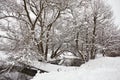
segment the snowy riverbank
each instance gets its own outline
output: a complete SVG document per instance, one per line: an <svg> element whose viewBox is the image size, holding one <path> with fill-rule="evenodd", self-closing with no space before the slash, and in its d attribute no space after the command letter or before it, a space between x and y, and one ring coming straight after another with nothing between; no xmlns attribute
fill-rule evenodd
<svg viewBox="0 0 120 80"><path fill-rule="evenodd" d="M100 58L93 60L90 61L85 64L82 65L79 69L66 71L54 72L47 73L43 73L41 74L37 73L35 77L32 79L30 80L119 80L120 78L120 57L113 58L109 57L102 57L104 58Z"/></svg>

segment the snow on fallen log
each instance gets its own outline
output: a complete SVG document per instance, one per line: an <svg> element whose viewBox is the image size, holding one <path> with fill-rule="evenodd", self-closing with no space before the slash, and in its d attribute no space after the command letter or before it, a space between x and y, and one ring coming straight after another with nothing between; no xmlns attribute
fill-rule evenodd
<svg viewBox="0 0 120 80"><path fill-rule="evenodd" d="M72 71L79 69L79 67L69 67L71 66L67 67L69 66L64 66L56 65L48 63L36 61L32 61L32 62L28 64L32 66L33 66L39 69L41 69L48 72L54 72L58 71L57 72L61 71L65 71L74 70Z"/></svg>

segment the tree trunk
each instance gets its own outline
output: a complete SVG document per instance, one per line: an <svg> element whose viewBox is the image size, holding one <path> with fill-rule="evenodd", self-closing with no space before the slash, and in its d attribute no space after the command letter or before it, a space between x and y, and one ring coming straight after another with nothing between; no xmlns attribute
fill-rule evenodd
<svg viewBox="0 0 120 80"><path fill-rule="evenodd" d="M54 52L51 56L51 58L54 58L57 54L62 45L61 43L60 45Z"/></svg>
<svg viewBox="0 0 120 80"><path fill-rule="evenodd" d="M42 40L43 36L43 27L41 27L40 40L39 47L40 45L40 50L42 54L43 56L44 54L44 49Z"/></svg>
<svg viewBox="0 0 120 80"><path fill-rule="evenodd" d="M48 24L48 28L46 36L46 40L45 53L45 60L47 61L48 50L49 42L49 36L52 25L51 23L49 26Z"/></svg>
<svg viewBox="0 0 120 80"><path fill-rule="evenodd" d="M88 43L89 45L88 40L88 28L86 28L86 55L87 53L86 57L86 61L89 61L90 57L89 51L87 50L89 50L88 47L89 49Z"/></svg>
<svg viewBox="0 0 120 80"><path fill-rule="evenodd" d="M92 41L91 53L91 59L95 59L95 43L96 31L96 22L97 18L95 14L94 18L93 22L94 20L94 26L93 31L92 40L91 43Z"/></svg>
<svg viewBox="0 0 120 80"><path fill-rule="evenodd" d="M46 41L45 54L45 60L47 61L48 48L49 44L49 31L48 31L46 36L47 40Z"/></svg>
<svg viewBox="0 0 120 80"><path fill-rule="evenodd" d="M77 32L76 37L76 41L75 39L76 43L76 50L79 50L79 39L78 41L79 36L79 32Z"/></svg>

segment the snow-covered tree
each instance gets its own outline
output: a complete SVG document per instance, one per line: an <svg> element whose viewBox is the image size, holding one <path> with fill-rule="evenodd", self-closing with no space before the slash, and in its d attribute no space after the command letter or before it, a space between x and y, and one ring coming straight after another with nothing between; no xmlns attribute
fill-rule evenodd
<svg viewBox="0 0 120 80"><path fill-rule="evenodd" d="M53 58L59 55L64 51L70 51L84 60L94 59L97 52L101 45L102 50L109 47L108 46L111 40L109 37L115 33L111 33L113 31L114 23L112 19L112 12L110 6L102 0L20 0L20 2L8 0L0 0L0 30L5 33L4 34L0 34L1 41L0 46L0 50L4 50L17 56L16 59L23 59L27 58L47 60L47 59L49 55ZM108 45L107 40L109 40ZM111 30L111 32L108 31Z"/></svg>

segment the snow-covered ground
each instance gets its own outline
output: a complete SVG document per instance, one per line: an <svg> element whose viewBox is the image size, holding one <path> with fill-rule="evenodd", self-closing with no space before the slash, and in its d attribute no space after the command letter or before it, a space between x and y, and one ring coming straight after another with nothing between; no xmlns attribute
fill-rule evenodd
<svg viewBox="0 0 120 80"><path fill-rule="evenodd" d="M2 51L0 51L0 52L0 60L5 60L10 56L6 55L6 53Z"/></svg>
<svg viewBox="0 0 120 80"><path fill-rule="evenodd" d="M84 64L80 67L76 69L77 68L70 69L69 67L69 71L62 71L63 68L61 68L61 71L55 71L48 73L41 73L43 74L37 73L36 76L32 79L30 80L120 80L120 57L113 58L107 57L101 57L103 58L98 58L94 60L92 60Z"/></svg>

